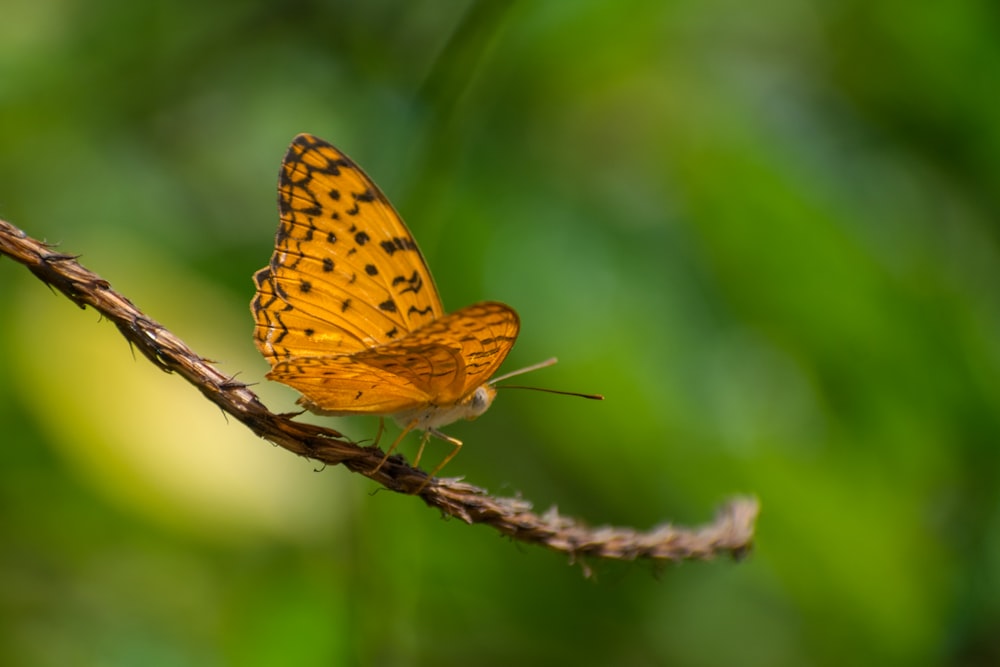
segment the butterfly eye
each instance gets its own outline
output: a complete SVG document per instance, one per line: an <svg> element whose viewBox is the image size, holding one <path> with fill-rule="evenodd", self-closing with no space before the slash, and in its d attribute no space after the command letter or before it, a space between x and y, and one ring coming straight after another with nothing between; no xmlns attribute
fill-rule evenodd
<svg viewBox="0 0 1000 667"><path fill-rule="evenodd" d="M491 387L487 385L482 385L476 389L471 398L469 405L470 419L477 417L484 413L490 406L495 395L495 390Z"/></svg>

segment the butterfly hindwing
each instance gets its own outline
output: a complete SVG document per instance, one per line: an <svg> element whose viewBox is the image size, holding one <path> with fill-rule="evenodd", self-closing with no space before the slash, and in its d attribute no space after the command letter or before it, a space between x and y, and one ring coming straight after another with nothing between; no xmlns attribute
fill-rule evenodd
<svg viewBox="0 0 1000 667"><path fill-rule="evenodd" d="M407 378L388 371L358 363L351 355L294 358L277 363L267 375L269 379L288 385L302 394L301 404L316 413L338 416L370 414L375 415L387 415L425 405L430 397Z"/></svg>
<svg viewBox="0 0 1000 667"><path fill-rule="evenodd" d="M459 310L418 330L401 340L349 355L293 358L276 365L268 377L293 387L306 397L311 406L336 406L335 410L322 410L330 414L389 414L425 405L452 405L467 396L492 376L510 351L519 329L518 314L506 305L495 302L482 302Z"/></svg>

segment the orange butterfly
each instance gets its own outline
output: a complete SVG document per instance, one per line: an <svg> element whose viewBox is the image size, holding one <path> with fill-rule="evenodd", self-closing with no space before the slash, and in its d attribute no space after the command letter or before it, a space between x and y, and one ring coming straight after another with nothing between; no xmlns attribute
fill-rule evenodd
<svg viewBox="0 0 1000 667"><path fill-rule="evenodd" d="M253 275L258 290L250 305L256 321L254 336L257 347L273 366L267 377L292 387L303 395L298 402L313 412L333 416L360 415L392 416L403 430L374 472L378 470L405 435L412 430L425 431L413 465L417 466L430 434L455 446L427 479L433 478L456 454L463 443L437 429L460 419L475 419L489 408L496 394L495 382L513 374L489 381L513 346L519 331L519 315L505 304L487 300L446 315L431 274L409 230L382 192L355 163L328 142L303 133L294 139L282 164L279 177L280 223L270 264Z"/></svg>

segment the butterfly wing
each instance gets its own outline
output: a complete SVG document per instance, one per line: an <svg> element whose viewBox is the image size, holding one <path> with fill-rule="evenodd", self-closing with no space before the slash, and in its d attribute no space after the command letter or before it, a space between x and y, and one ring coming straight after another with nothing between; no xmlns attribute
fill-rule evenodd
<svg viewBox="0 0 1000 667"><path fill-rule="evenodd" d="M466 307L432 322L399 340L348 355L294 358L276 364L267 377L293 387L304 396L303 405L314 411L333 415L366 414L390 415L426 406L430 409L446 408L460 402L495 373L513 346L519 330L519 320L515 311L501 302L483 302Z"/></svg>
<svg viewBox="0 0 1000 667"><path fill-rule="evenodd" d="M290 386L302 394L299 403L315 413L337 416L352 415L389 415L429 403L430 398L423 389L413 383L410 378L382 368L369 366L359 363L352 354L338 356L298 357L277 363L265 377Z"/></svg>
<svg viewBox="0 0 1000 667"><path fill-rule="evenodd" d="M295 137L280 168L279 181L280 223L270 264L254 275L257 291L251 305L256 324L254 337L257 347L273 365L288 358L352 353L399 338L444 314L431 274L409 230L383 194L359 166L330 144L309 134Z"/></svg>
<svg viewBox="0 0 1000 667"><path fill-rule="evenodd" d="M519 317L512 308L500 302L482 302L465 307L425 325L400 342L411 347L446 348L453 352L450 357L440 354L433 357L434 365L428 370L404 364L392 371L408 378L431 396L433 405L444 406L459 402L484 383L496 372L512 348L519 331ZM373 358L365 363L379 365L381 353L392 345L373 349L368 352Z"/></svg>

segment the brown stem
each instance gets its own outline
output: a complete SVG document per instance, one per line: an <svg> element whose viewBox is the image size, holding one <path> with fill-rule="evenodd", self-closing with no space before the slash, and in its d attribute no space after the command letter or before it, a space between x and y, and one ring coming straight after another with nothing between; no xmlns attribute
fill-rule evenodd
<svg viewBox="0 0 1000 667"><path fill-rule="evenodd" d="M0 219L0 252L27 266L33 274L83 308L89 305L115 324L128 341L163 371L178 373L223 410L259 436L294 453L330 465L342 464L353 472L365 475L387 488L400 493L413 493L423 486L428 475L408 465L400 456L391 457L379 468L383 453L376 447L361 447L333 429L292 421L291 416L271 413L245 384L223 374L98 276L77 263L75 256L57 252L51 246L30 237L11 224ZM523 499L491 497L484 489L453 479L435 479L419 495L429 505L471 524L483 523L516 540L539 544L577 559L589 557L620 560L649 559L656 561L705 560L724 554L740 557L750 549L759 507L755 498L735 498L720 509L713 523L691 529L664 524L645 531L616 527L589 527L552 509L542 514L533 513L531 504Z"/></svg>

